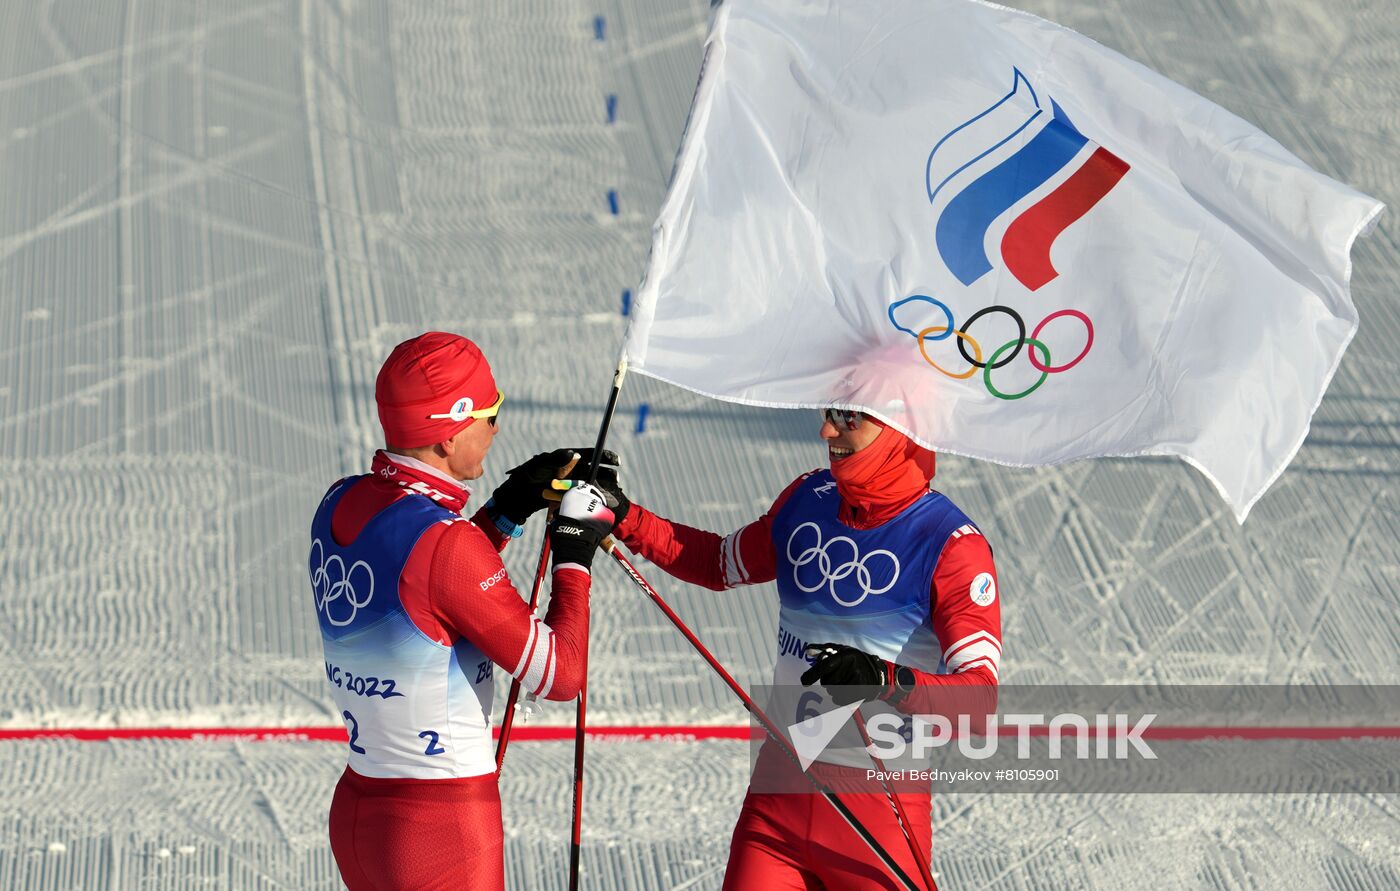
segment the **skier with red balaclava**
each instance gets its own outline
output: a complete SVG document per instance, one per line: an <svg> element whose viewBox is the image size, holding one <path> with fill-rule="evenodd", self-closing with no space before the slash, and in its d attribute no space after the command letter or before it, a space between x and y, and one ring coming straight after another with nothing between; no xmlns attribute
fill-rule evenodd
<svg viewBox="0 0 1400 891"><path fill-rule="evenodd" d="M931 489L936 456L895 429L862 412L827 409L819 433L828 445L830 468L805 473L786 488L763 516L725 537L669 521L629 502L611 478L601 481L617 501L615 537L676 578L714 590L776 581L781 602L774 687L821 684L838 706L874 696L909 715L947 712L950 701L987 703L995 694L1001 650L1000 606L992 550L978 528L945 496ZM724 889L902 887L819 795L761 791L752 781L732 838ZM843 800L910 876L920 873L889 800L880 794L842 796ZM753 777L765 776L763 788L810 789L794 764L770 742L762 747ZM925 860L930 827L930 791L905 787L896 791ZM866 770L822 758L809 767L832 787L855 788Z"/></svg>

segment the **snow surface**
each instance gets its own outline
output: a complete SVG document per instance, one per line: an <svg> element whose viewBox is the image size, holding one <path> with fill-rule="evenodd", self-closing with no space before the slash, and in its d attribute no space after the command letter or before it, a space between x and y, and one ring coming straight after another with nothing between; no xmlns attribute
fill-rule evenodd
<svg viewBox="0 0 1400 891"><path fill-rule="evenodd" d="M708 5L704 0L299 0L131 0L124 4L7 2L0 43L0 726L327 724L334 721L305 581L306 523L329 482L363 467L378 439L372 377L393 343L430 327L466 332L486 348L508 397L482 496L514 462L546 446L591 442L623 333L619 294L636 283L695 80ZM1202 477L1173 460L1101 461L1026 472L952 458L940 461L939 485L976 518L996 548L1004 606L1004 683L1396 683L1400 576L1400 296L1400 225L1392 212L1355 251L1354 295L1363 323L1297 460L1241 529ZM307 742L0 742L0 888L336 887L323 818L344 755L336 745ZM948 796L935 809L936 865L947 888L1400 888L1394 796ZM1400 6L1381 0L1124 0L1103 4L1040 0L1018 4L1105 42L1254 121L1311 164L1399 207ZM590 746L585 856L589 888L717 888L747 768L742 744L600 743ZM665 514L722 532L753 518L791 477L824 461L810 414L741 409L632 377L610 443L624 454L633 498ZM743 712L620 574L603 567L597 575L589 705L591 723L740 723ZM518 743L503 778L511 887L563 887L570 746ZM776 606L769 589L719 595L652 578L746 685L768 677ZM537 531L507 561L528 579ZM573 709L550 703L543 720L570 724ZM651 409L645 433L633 432L641 402ZM618 122L606 123L607 94L617 94Z"/></svg>

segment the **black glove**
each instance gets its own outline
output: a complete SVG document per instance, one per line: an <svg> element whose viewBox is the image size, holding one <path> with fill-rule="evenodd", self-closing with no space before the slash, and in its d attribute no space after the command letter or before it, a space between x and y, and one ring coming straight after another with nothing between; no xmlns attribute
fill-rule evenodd
<svg viewBox="0 0 1400 891"><path fill-rule="evenodd" d="M847 705L853 702L883 698L890 689L893 666L885 660L852 647L835 643L810 644L805 651L805 656L816 659L814 664L804 672L800 679L802 685L809 686L818 681L826 688L832 701L838 705Z"/></svg>
<svg viewBox="0 0 1400 891"><path fill-rule="evenodd" d="M608 503L609 497L606 492L593 485L578 483L563 496L558 513L551 524L548 533L555 567L566 562L589 567L599 544L611 531L615 524L615 515Z"/></svg>
<svg viewBox="0 0 1400 891"><path fill-rule="evenodd" d="M592 448L562 449L536 455L508 472L506 480L496 489L487 505L488 512L494 517L503 517L516 526L522 526L533 513L546 507L549 503L545 496L551 482L557 478L560 471L577 455L578 462L566 478L578 480L586 478L587 469L593 453ZM617 455L605 449L602 454L604 463L614 465L618 463Z"/></svg>

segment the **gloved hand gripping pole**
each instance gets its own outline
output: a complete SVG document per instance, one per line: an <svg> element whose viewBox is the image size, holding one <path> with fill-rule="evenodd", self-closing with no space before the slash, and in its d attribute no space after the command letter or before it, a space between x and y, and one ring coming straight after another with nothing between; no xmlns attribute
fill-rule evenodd
<svg viewBox="0 0 1400 891"><path fill-rule="evenodd" d="M496 771L500 774L510 738L515 716L516 707L521 691L521 679L515 678L512 682L502 720L496 753ZM540 550L537 569L529 598L528 607L532 616L537 612L542 583L548 569L550 550L550 541L547 523ZM556 477L561 480L567 478L577 464L578 456L573 459L557 472ZM550 506L548 515L551 520L558 507Z"/></svg>

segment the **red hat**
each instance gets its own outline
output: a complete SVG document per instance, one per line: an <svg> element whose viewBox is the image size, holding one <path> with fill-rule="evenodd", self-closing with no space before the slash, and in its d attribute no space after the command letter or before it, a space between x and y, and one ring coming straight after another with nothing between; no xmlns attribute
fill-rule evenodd
<svg viewBox="0 0 1400 891"><path fill-rule="evenodd" d="M479 348L471 341L459 335L435 331L425 333L397 345L379 370L375 393L379 417L388 445L400 448L413 448L436 444L449 439L473 422L468 413L494 405L498 392L489 364Z"/></svg>

